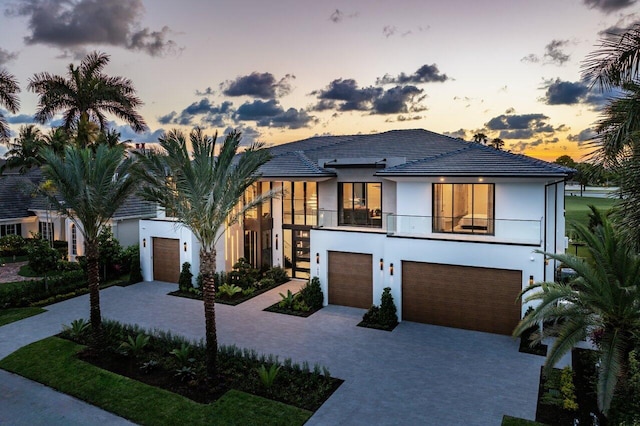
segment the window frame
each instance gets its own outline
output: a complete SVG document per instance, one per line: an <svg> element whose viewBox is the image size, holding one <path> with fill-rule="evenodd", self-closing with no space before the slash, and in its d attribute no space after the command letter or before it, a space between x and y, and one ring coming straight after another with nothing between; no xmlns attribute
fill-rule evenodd
<svg viewBox="0 0 640 426"><path fill-rule="evenodd" d="M495 183L463 182L432 182L432 233L472 235L478 235L495 236L495 204L496 200L495 193ZM472 187L470 204L472 209L471 213L472 217L472 225L473 223L475 214L473 211L475 203L475 187L480 185L487 186L491 195L490 199L487 204L487 217L489 211L491 211L491 217L486 218L487 222L487 226L485 230L476 230L473 224L471 229L465 230L456 230L453 225L450 231L438 226L438 221L442 218L446 218L449 216L440 216L436 210L436 186L452 185L452 189L451 193L452 197L452 209L453 209L456 190L455 186L468 185Z"/></svg>
<svg viewBox="0 0 640 426"><path fill-rule="evenodd" d="M338 226L345 226L362 227L379 229L383 228L382 218L383 216L383 182L368 181L364 182L342 181L344 182L338 182L338 197L337 201L338 207L337 211L338 221ZM361 210L355 208L355 201L356 185L361 185L364 190L364 206L362 209L367 211L366 223L350 223L345 220L345 194L344 189L345 185L351 185L351 193L350 197L351 201L351 208L347 209L352 211ZM379 185L380 198L379 203L380 216L379 223L374 223L374 218L368 214L372 209L369 205L369 194L370 192L369 185ZM358 222L355 218L350 222Z"/></svg>

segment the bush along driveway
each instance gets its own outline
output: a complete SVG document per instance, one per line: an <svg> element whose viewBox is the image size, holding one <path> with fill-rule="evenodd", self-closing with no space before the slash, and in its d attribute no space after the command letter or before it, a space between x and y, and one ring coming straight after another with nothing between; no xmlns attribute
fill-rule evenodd
<svg viewBox="0 0 640 426"><path fill-rule="evenodd" d="M261 311L280 300L279 292L298 291L304 282L293 281L235 307L217 305L218 336L221 344L255 349L260 353L272 354L298 362L318 363L327 367L333 377L344 379L344 383L312 417L307 424L460 424L475 425L500 424L503 414L530 419L534 419L541 357L518 352L518 342L510 337L404 322L391 332L356 327L365 310L333 306L325 307L307 319ZM176 286L163 283L142 283L124 288L112 287L101 292L104 317L150 329L170 330L189 339L198 340L204 337L203 302L167 296ZM88 316L87 295L47 307L49 312L0 328L0 358L17 348L60 331L60 324L68 324L74 319Z"/></svg>

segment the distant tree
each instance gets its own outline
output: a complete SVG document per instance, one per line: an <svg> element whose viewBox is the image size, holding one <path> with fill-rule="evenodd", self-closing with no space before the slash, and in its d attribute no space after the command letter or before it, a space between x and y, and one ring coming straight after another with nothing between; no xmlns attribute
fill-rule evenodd
<svg viewBox="0 0 640 426"><path fill-rule="evenodd" d="M554 163L567 167L576 169L577 163L573 158L568 155L562 155L555 160Z"/></svg>
<svg viewBox="0 0 640 426"><path fill-rule="evenodd" d="M22 126L19 131L19 136L15 138L13 142L6 143L9 149L5 155L7 159L6 163L0 168L0 173L7 169L18 169L19 173L25 173L33 167L39 167L42 163L42 151L45 146L45 141L40 130L33 124Z"/></svg>
<svg viewBox="0 0 640 426"><path fill-rule="evenodd" d="M498 138L494 138L489 142L489 146L490 146L498 150L502 150L503 146L504 148L505 143L502 139Z"/></svg>
<svg viewBox="0 0 640 426"><path fill-rule="evenodd" d="M640 145L638 136L640 132L640 24L636 24L622 34L608 34L601 41L601 48L590 54L584 62L583 78L603 90L617 88L621 89L621 94L611 99L602 111L602 116L596 125L596 135L588 145L593 149L590 155L595 161L615 171L619 179L621 198L620 207L614 215L626 236L626 243L635 247L636 251L640 251Z"/></svg>
<svg viewBox="0 0 640 426"><path fill-rule="evenodd" d="M488 136L483 133L477 133L473 135L473 141L477 143L479 143L486 144L488 140Z"/></svg>
<svg viewBox="0 0 640 426"><path fill-rule="evenodd" d="M89 142L90 130L86 127L92 122L97 123L102 132L106 127L106 120L105 113L110 113L123 120L137 132L142 132L148 128L142 116L135 110L143 103L138 97L131 81L122 77L112 77L105 75L102 71L109 61L109 56L103 53L92 52L83 59L79 66L69 65L68 77L59 76L44 72L35 75L29 80L28 88L40 96L35 118L39 122L44 123L51 119L57 113L63 112L64 128L69 129L76 126L78 143L82 146L86 146Z"/></svg>
<svg viewBox="0 0 640 426"><path fill-rule="evenodd" d="M13 75L4 70L0 70L0 106L4 106L9 112L14 113L18 111L20 104L17 94L20 90L17 80ZM0 143L6 143L10 135L8 124L4 116L0 112Z"/></svg>

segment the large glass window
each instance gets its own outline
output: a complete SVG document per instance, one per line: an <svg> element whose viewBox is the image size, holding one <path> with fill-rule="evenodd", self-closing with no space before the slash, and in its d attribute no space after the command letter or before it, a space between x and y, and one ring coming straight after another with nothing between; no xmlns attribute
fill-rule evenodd
<svg viewBox="0 0 640 426"><path fill-rule="evenodd" d="M316 224L317 218L317 182L283 182L283 224L290 225L304 225L311 226Z"/></svg>
<svg viewBox="0 0 640 426"><path fill-rule="evenodd" d="M434 184L433 191L433 228L435 232L494 234L494 184L455 184Z"/></svg>
<svg viewBox="0 0 640 426"><path fill-rule="evenodd" d="M368 183L359 182L355 183L339 183L339 211L338 213L339 225L354 226L382 227L382 190L381 183Z"/></svg>

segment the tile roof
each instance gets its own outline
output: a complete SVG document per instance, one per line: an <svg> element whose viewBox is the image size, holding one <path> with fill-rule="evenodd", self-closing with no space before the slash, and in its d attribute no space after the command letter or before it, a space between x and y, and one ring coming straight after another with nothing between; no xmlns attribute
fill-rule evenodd
<svg viewBox="0 0 640 426"><path fill-rule="evenodd" d="M262 168L263 178L291 177L309 177L336 176L331 164L357 165L357 158L377 159L377 161L393 159L387 168L376 172L381 176L477 175L494 176L565 176L573 172L573 170L532 158L499 150L421 129L397 130L376 134L341 136L318 136L295 142L275 146L270 148L273 158Z"/></svg>
<svg viewBox="0 0 640 426"><path fill-rule="evenodd" d="M34 214L27 211L32 200L32 193L40 178L39 172L30 172L24 175L14 174L6 174L0 177L0 219L14 219L32 216Z"/></svg>

